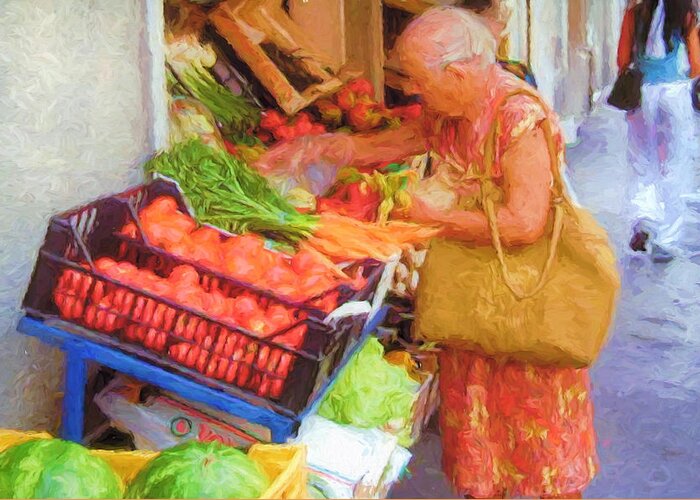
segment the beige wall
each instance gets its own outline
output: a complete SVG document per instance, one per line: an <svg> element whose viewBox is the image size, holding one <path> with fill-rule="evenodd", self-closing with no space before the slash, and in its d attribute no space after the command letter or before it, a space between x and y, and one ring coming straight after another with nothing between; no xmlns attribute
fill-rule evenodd
<svg viewBox="0 0 700 500"><path fill-rule="evenodd" d="M529 61L532 66L541 91L564 118L583 115L588 111L592 94L613 82L616 72L615 55L625 0L516 0L516 10L510 25L513 57Z"/></svg>
<svg viewBox="0 0 700 500"><path fill-rule="evenodd" d="M57 392L61 390L62 372L60 356L54 351L16 333L13 328L20 314L19 306L45 232L49 216L107 193L115 192L140 181L140 162L153 147L150 84L146 30L146 0L0 0L0 196L0 428L51 428L56 419Z"/></svg>

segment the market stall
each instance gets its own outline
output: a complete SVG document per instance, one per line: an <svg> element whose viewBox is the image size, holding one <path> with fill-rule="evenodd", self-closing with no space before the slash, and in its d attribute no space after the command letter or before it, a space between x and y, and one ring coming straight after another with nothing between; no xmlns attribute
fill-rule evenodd
<svg viewBox="0 0 700 500"><path fill-rule="evenodd" d="M271 170L261 168L257 160L275 145L336 132L368 135L410 123L421 115L421 106L397 94L385 103L383 81L378 88L360 70L340 64L309 39L281 2L165 0L165 66L169 111L169 145L144 164L146 183L52 217L23 305L27 314L18 329L66 352L66 375L61 437L93 447L103 446L107 428L127 437L117 447L167 455L194 440L247 449L253 458L283 450L304 450L302 467L317 496L382 498L407 469L411 449L436 406L436 355L410 340L411 305L425 246L436 230L395 219L411 202L407 191L423 174L428 158L388 158L381 164L359 168L333 157L312 165L301 163ZM344 443L347 454L342 462L324 446L329 439ZM270 482L261 481L255 496L269 495ZM138 492L146 498L163 490L148 490L147 480Z"/></svg>

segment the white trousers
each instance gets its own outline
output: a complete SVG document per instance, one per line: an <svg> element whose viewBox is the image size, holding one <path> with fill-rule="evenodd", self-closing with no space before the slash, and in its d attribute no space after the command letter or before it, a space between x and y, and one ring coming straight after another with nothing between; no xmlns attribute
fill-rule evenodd
<svg viewBox="0 0 700 500"><path fill-rule="evenodd" d="M642 85L642 107L627 114L628 128L629 195L631 217L636 228L649 232L655 243L667 249L677 248L682 232L687 207L682 196L693 192L696 154L698 143L697 123L691 100L691 80L671 83Z"/></svg>

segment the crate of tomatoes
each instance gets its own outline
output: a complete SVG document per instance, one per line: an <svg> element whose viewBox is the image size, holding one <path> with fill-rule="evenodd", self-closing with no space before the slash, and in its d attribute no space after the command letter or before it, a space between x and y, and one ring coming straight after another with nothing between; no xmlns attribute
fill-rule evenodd
<svg viewBox="0 0 700 500"><path fill-rule="evenodd" d="M384 268L378 261L357 262L342 269L312 250L302 250L292 255L266 247L266 239L253 235L233 235L209 226L198 225L190 214L177 186L162 179L118 195L107 197L52 218L23 304L29 315L62 320L78 326L70 331L107 343L169 369L181 372L200 382L286 414L299 414L314 398L320 387L332 376L361 332L365 317L352 316L332 322L324 321L328 314L349 301L371 300Z"/></svg>

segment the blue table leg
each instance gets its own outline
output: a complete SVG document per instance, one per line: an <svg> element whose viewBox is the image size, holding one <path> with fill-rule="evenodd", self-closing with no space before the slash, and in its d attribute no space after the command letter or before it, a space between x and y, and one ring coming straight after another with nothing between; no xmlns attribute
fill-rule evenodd
<svg viewBox="0 0 700 500"><path fill-rule="evenodd" d="M79 350L67 349L65 352L65 383L63 405L61 437L66 440L82 443L84 431L85 403L85 393L87 382L87 362L84 358Z"/></svg>
<svg viewBox="0 0 700 500"><path fill-rule="evenodd" d="M272 443L277 444L285 444L293 435L296 431L295 427L296 427L295 423L291 421L279 421L281 422L276 422L269 426L271 434L270 438Z"/></svg>

